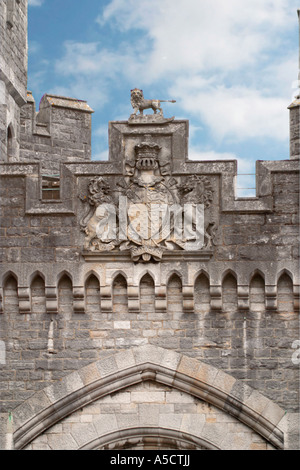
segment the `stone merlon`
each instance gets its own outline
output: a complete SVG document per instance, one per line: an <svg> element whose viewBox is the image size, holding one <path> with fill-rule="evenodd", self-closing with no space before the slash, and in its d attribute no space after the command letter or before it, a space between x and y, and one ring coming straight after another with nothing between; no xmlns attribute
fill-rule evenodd
<svg viewBox="0 0 300 470"><path fill-rule="evenodd" d="M94 111L89 106L86 101L49 94L45 94L40 101L39 110L36 112L36 104L31 92L27 91L27 103L21 110L21 139L20 161L43 161L43 167L47 168L47 161L51 160L53 165L54 162L69 161L69 162L91 160L91 116Z"/></svg>

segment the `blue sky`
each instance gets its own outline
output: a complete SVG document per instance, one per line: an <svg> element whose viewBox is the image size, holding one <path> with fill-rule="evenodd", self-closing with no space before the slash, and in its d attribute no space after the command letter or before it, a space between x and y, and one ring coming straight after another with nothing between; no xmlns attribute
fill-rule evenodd
<svg viewBox="0 0 300 470"><path fill-rule="evenodd" d="M238 173L255 173L255 160L289 159L289 116L287 108L292 101L296 91L298 70L298 27L297 10L300 0L185 0L29 0L29 58L28 89L32 91L37 105L44 93L53 93L85 100L93 109L92 151L93 159L106 159L108 154L107 145L108 120L126 120L131 115L130 90L135 87L144 89L145 98L176 99L176 104L164 104L164 115L190 120L189 158L203 160L238 159ZM238 187L251 187L255 185L254 177L243 176L238 179ZM240 195L254 194L244 190Z"/></svg>

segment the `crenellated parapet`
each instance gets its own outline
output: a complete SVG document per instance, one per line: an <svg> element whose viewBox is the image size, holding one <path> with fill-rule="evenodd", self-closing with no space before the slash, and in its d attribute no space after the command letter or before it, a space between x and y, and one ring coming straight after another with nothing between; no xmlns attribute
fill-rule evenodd
<svg viewBox="0 0 300 470"><path fill-rule="evenodd" d="M91 158L91 116L93 111L85 101L68 98L55 95L45 94L42 98L40 102L38 111L36 111L36 104L31 92L27 92L27 104L21 109L20 162L32 161L40 162L42 167L50 173L52 169L57 171L61 162L89 161Z"/></svg>
<svg viewBox="0 0 300 470"><path fill-rule="evenodd" d="M236 307L242 312L250 309L250 285L254 274L260 273L264 286L264 309L275 312L278 307L278 280L285 272L292 282L290 300L297 309L299 296L298 251L298 222L299 168L298 161L293 159L273 162L258 161L256 167L257 192L255 198L237 198L235 192L237 161L191 161L188 157L188 121L162 120L161 115L158 120L145 118L109 123L109 160L98 162L64 161L60 166L60 195L55 201L43 198L43 166L41 162L6 164L1 165L2 186L6 195L3 222L3 272L2 289L7 275L11 271L18 280L19 311L23 313L30 313L31 281L36 272L41 273L45 283L46 312L58 313L58 284L63 271L71 278L74 312L84 313L86 309L86 279L92 271L99 280L100 297L99 306L106 312L113 312L113 280L119 273L126 276L129 311L136 312L140 310L140 278L147 272L153 279L155 287L155 304L158 311L167 311L167 287L169 277L176 272L180 274L183 298L182 311L194 313L195 307L195 280L200 272L208 278L209 310L224 311L223 281L228 273L232 273L236 286ZM70 110L66 105L67 100L45 96L40 107L41 116L36 116L35 133L42 119L41 135L55 130L55 116ZM185 208L201 208L199 219L201 225L198 240L195 213L187 230L189 235L182 238L183 231L177 236L178 213L185 220ZM172 209L171 219L158 222L156 237L151 232L147 220L157 216L156 207ZM83 102L72 102L70 114L90 117L90 111ZM111 219L115 233L108 237L101 230ZM25 110L30 124L35 101L29 101ZM107 218L110 210L113 219ZM123 200L128 205L121 208ZM18 213L17 220L11 214ZM34 129L28 125L28 132Z"/></svg>
<svg viewBox="0 0 300 470"><path fill-rule="evenodd" d="M11 162L19 160L20 135L20 109L26 102L27 76L27 0L2 0L0 3L0 108L0 162Z"/></svg>

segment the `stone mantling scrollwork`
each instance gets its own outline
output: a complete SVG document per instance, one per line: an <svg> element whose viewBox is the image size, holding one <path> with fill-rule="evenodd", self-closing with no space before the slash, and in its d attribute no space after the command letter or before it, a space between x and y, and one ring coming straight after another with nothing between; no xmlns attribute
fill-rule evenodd
<svg viewBox="0 0 300 470"><path fill-rule="evenodd" d="M183 178L183 181L179 189L181 194L181 203L184 204L189 203L198 204L202 204L208 212L212 204L214 195L214 191L209 177L202 175L191 175ZM218 225L217 221L215 217L210 215L204 218L204 230L205 248L211 248L213 244L213 240L215 236Z"/></svg>

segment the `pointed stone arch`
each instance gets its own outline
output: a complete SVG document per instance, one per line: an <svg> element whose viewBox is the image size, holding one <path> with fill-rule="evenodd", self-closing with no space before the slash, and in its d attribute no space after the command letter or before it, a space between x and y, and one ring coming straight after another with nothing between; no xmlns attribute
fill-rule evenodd
<svg viewBox="0 0 300 470"><path fill-rule="evenodd" d="M284 268L280 270L277 274L277 284L279 280L284 274L287 275L290 279L293 284L293 273L289 270L286 268Z"/></svg>
<svg viewBox="0 0 300 470"><path fill-rule="evenodd" d="M183 274L179 271L176 269L174 269L168 273L166 280L166 284L167 286L170 280L173 276L177 276L180 280L183 285Z"/></svg>
<svg viewBox="0 0 300 470"><path fill-rule="evenodd" d="M18 276L14 273L16 272L14 272L10 270L11 271L8 271L3 275L2 280L2 286L4 287L5 284L10 277L13 277L16 281L18 285Z"/></svg>
<svg viewBox="0 0 300 470"><path fill-rule="evenodd" d="M284 434L280 423L285 413L279 406L247 385L218 369L200 361L166 349L150 345L146 345L112 354L65 377L59 382L38 392L14 410L13 414L14 428L14 449L22 449L52 426L81 409L111 394L125 390L129 387L149 381L159 384L201 400L236 419L261 436L272 446L280 449L284 448ZM149 413L130 421L128 416L121 420L115 419L103 421L100 414L98 425L89 436L85 436L81 447L99 448L99 443L112 442L116 439L111 435L134 434L137 427L147 428L151 416ZM162 427L168 435L185 433L193 440L205 441L199 421L192 415L183 413L180 422L167 422L163 420L151 424L152 432ZM210 445L219 448L222 440L212 436L208 441Z"/></svg>
<svg viewBox="0 0 300 470"><path fill-rule="evenodd" d="M58 286L62 279L62 278L67 277L71 282L73 286L73 278L69 271L65 270L61 272L60 272L57 277L57 286Z"/></svg>
<svg viewBox="0 0 300 470"><path fill-rule="evenodd" d="M155 274L151 269L145 268L147 269L144 269L140 272L139 273L137 277L137 283L140 285L141 282L144 277L148 275L150 277L151 277L154 284L155 286L157 283L157 282Z"/></svg>
<svg viewBox="0 0 300 470"><path fill-rule="evenodd" d="M93 276L97 279L100 284L101 281L100 276L97 271L92 269L93 270L89 270L84 276L84 284L86 284L86 283L91 276Z"/></svg>

